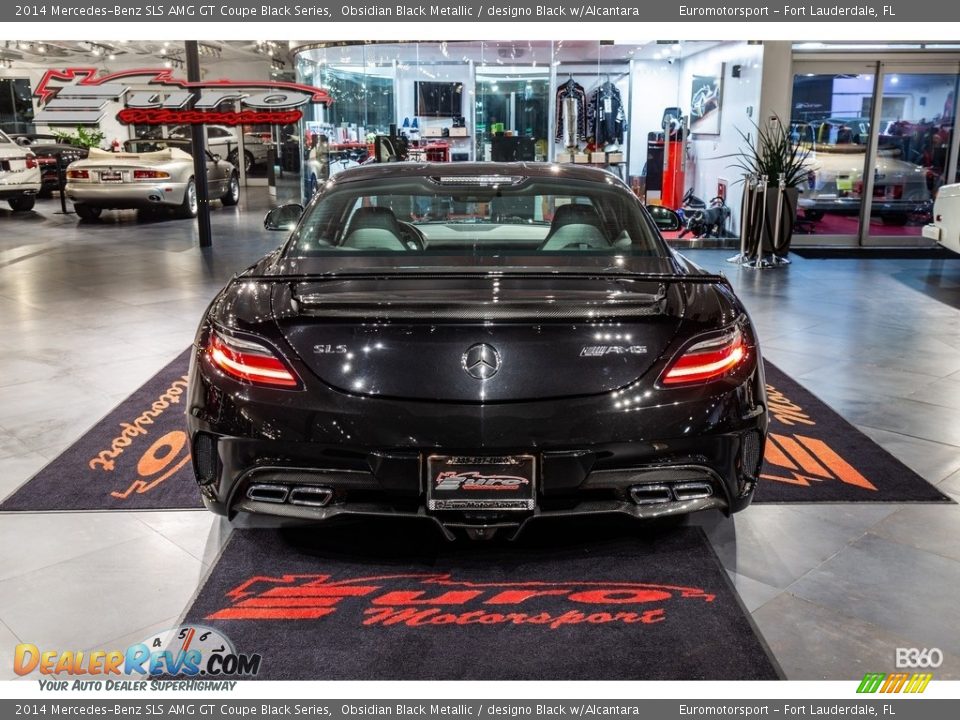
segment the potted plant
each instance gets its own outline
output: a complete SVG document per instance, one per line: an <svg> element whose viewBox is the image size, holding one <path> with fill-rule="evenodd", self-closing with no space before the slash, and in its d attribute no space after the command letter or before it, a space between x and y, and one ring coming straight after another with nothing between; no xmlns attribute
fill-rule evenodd
<svg viewBox="0 0 960 720"><path fill-rule="evenodd" d="M741 218L741 223L746 222L752 253L756 253L756 242L762 242L763 252L783 257L788 254L795 224L800 186L806 182L811 168L809 163L810 149L793 141L789 132L778 116L773 116L765 127L755 124L756 136L755 140L742 131L738 130L747 147L735 155L737 162L731 167L737 167L745 174L767 178L766 206L765 220L760 228L763 209L758 201L754 206L751 217ZM780 233L775 232L778 201L780 205ZM784 193L779 192L781 176L784 181Z"/></svg>
<svg viewBox="0 0 960 720"><path fill-rule="evenodd" d="M90 130L82 126L77 126L75 134L67 131L54 129L53 134L58 142L87 149L92 148L99 147L105 136L99 129Z"/></svg>

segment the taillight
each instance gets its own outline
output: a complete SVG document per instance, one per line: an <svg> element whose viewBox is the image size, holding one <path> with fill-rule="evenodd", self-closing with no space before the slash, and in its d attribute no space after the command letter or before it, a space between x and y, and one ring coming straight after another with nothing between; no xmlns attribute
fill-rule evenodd
<svg viewBox="0 0 960 720"><path fill-rule="evenodd" d="M207 357L214 366L234 378L258 385L289 388L298 386L298 380L291 370L266 346L253 341L220 335L215 331L211 331L206 349Z"/></svg>
<svg viewBox="0 0 960 720"><path fill-rule="evenodd" d="M675 359L661 377L661 385L671 385L701 383L719 378L729 373L739 365L747 355L747 351L742 332L738 329L731 333L699 342L691 346Z"/></svg>
<svg viewBox="0 0 960 720"><path fill-rule="evenodd" d="M29 169L38 168L37 158L34 154L28 153L25 157L26 164L26 168Z"/></svg>
<svg viewBox="0 0 960 720"><path fill-rule="evenodd" d="M67 173L67 179L89 179L90 175L88 170L69 170Z"/></svg>
<svg viewBox="0 0 960 720"><path fill-rule="evenodd" d="M166 179L170 178L170 174L166 172L150 170L134 170L133 177L135 180L140 179Z"/></svg>

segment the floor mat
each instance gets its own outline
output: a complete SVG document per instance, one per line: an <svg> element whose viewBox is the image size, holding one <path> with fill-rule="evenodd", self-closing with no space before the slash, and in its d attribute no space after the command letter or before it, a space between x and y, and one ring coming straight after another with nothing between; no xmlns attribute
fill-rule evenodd
<svg viewBox="0 0 960 720"><path fill-rule="evenodd" d="M411 533L409 523L388 534L380 523L374 538L369 527L304 531L236 530L185 618L185 623L211 626L230 639L239 653L261 653L260 680L423 680L776 679L779 673L701 530L685 526L638 538L635 527L592 522L552 531L532 531L515 543L445 543L434 530Z"/></svg>
<svg viewBox="0 0 960 720"><path fill-rule="evenodd" d="M189 351L185 351L1 504L0 511L189 509L202 507L193 477L181 400L185 393ZM863 501L886 502L921 501L934 502L950 500L776 368L766 362L767 383L770 388L771 423L764 468L755 501L761 503Z"/></svg>
<svg viewBox="0 0 960 720"><path fill-rule="evenodd" d="M767 361L765 365L770 424L761 477L754 499L754 503L829 502L952 502L950 499L845 420L837 413Z"/></svg>
<svg viewBox="0 0 960 720"><path fill-rule="evenodd" d="M1 511L182 509L202 507L191 467L184 415L189 350L186 350L96 424L76 442L9 497L0 506Z"/></svg>

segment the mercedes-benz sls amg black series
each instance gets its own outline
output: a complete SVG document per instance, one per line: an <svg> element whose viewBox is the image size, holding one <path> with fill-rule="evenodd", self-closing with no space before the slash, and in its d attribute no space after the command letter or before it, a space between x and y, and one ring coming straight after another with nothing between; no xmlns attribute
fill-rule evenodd
<svg viewBox="0 0 960 720"><path fill-rule="evenodd" d="M351 515L427 518L452 538L459 527L476 539L505 528L514 534L532 521L556 516L611 513L647 518L715 508L732 513L748 506L758 477L767 426L765 386L757 337L743 306L724 277L707 273L669 248L646 210L623 182L601 170L549 164L454 163L444 164L383 163L346 171L326 183L306 209L286 205L268 213L266 227L293 230L285 244L233 279L211 303L200 325L191 362L188 417L195 474L206 506L221 514L256 513L316 521Z"/></svg>

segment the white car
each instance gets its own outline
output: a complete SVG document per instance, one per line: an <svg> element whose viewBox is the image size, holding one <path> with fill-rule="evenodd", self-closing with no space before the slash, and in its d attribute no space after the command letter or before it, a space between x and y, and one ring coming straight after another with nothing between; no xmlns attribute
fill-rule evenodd
<svg viewBox="0 0 960 720"><path fill-rule="evenodd" d="M960 184L944 185L939 190L933 209L933 222L926 225L923 229L922 233L924 237L935 241L947 249L960 254Z"/></svg>
<svg viewBox="0 0 960 720"><path fill-rule="evenodd" d="M26 212L33 208L36 196L41 190L41 170L35 154L27 148L21 147L0 130L0 200L7 200L13 212Z"/></svg>
<svg viewBox="0 0 960 720"><path fill-rule="evenodd" d="M209 125L207 129L207 148L213 153L219 155L236 167L239 167L239 148L238 131L234 128L218 125ZM252 133L244 133L243 137L244 147L244 172L249 174L255 165L265 165L268 159L268 146L259 135ZM189 126L177 126L170 129L169 137L189 140L191 136L191 130Z"/></svg>
<svg viewBox="0 0 960 720"><path fill-rule="evenodd" d="M817 221L827 213L837 215L858 215L863 201L866 144L869 139L869 123L866 119L829 119L816 128L806 123L795 123L792 130L794 140L810 151L808 177L799 199L799 207L807 219ZM929 220L932 197L928 184L928 168L903 160L900 149L890 146L880 146L875 160L872 211L886 225L904 225L915 219Z"/></svg>

